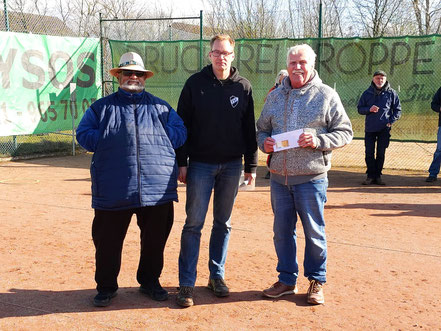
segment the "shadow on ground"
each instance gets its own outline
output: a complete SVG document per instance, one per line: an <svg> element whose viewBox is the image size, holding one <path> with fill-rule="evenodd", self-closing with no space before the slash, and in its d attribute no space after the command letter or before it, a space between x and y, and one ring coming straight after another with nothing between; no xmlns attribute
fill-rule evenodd
<svg viewBox="0 0 441 331"><path fill-rule="evenodd" d="M36 316L61 313L93 312L98 311L110 311L130 309L151 309L167 307L171 309L185 309L178 306L175 302L176 295L179 289L175 288L165 288L170 292L170 296L168 300L160 302L154 301L138 291L138 288L130 287L118 289L118 294L112 301L108 307L93 307L92 300L96 292L94 289L82 290L58 291L18 289L11 289L6 293L0 293L0 318L15 317ZM229 297L217 298L206 287L196 286L194 294L194 301L197 306L253 301L279 301L291 302L297 306L310 306L305 302L306 294L291 295L278 299L274 299L264 298L261 291L255 291L231 292Z"/></svg>

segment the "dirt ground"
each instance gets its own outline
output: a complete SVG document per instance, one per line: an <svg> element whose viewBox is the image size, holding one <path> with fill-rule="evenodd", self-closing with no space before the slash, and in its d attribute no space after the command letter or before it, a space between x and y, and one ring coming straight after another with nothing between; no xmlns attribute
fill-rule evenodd
<svg viewBox="0 0 441 331"><path fill-rule="evenodd" d="M91 235L92 210L90 204L89 153L73 157L59 157L0 163L0 330L162 330L166 329L197 330L297 329L304 330L441 330L441 225L440 182L429 184L424 182L425 172L386 171L384 179L388 186L360 186L364 178L363 169L335 168L329 174L330 184L325 214L327 222L328 250L328 281L324 288L326 303L317 307L305 304L307 281L303 276L298 279L299 293L276 300L262 298L261 291L276 281L276 258L272 240L272 213L270 207L268 180L263 179L266 169L260 166L255 192L239 192L233 214L232 231L225 275L232 294L226 298L216 298L206 289L208 241L211 222L210 212L203 232L194 307L180 309L175 302L178 282L177 269L180 233L185 219L185 186L179 186L180 203L175 204L175 221L165 252L166 257L161 282L171 294L169 301L157 303L139 293L135 276L139 252L139 232L135 221L130 226L124 248L118 295L107 308L95 308L91 302L95 293L94 270L94 251ZM303 260L304 236L298 223L300 266Z"/></svg>

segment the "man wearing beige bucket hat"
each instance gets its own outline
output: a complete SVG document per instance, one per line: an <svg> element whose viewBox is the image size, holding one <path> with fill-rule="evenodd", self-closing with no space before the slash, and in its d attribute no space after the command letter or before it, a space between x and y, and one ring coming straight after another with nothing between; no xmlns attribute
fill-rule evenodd
<svg viewBox="0 0 441 331"><path fill-rule="evenodd" d="M116 294L118 287L117 279L120 269L123 243L132 215L136 213L138 225L141 231L141 251L137 275L141 292L158 301L166 300L169 294L160 284L159 279L163 266L163 251L173 223L173 201L177 201L177 184L178 170L176 161L175 150L185 142L187 133L183 122L172 107L165 101L145 91L145 80L153 76L153 72L145 69L143 61L139 54L129 51L121 56L118 67L112 68L109 73L118 79L119 87L118 91L93 103L85 113L76 131L79 144L87 150L94 153L91 161L92 205L95 213L92 226L92 236L96 251L96 268L95 277L98 292L93 301L95 306L107 306Z"/></svg>

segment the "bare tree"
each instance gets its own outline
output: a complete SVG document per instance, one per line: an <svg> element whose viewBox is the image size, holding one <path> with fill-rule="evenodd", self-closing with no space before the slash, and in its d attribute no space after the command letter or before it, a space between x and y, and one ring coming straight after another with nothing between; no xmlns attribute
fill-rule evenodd
<svg viewBox="0 0 441 331"><path fill-rule="evenodd" d="M420 35L435 33L439 33L441 26L441 1L421 0L411 0L415 15L416 23L418 27L418 31Z"/></svg>
<svg viewBox="0 0 441 331"><path fill-rule="evenodd" d="M72 5L70 1L68 1L58 0L55 7L54 11L56 16L59 16L63 23L67 24L71 15L72 15Z"/></svg>
<svg viewBox="0 0 441 331"><path fill-rule="evenodd" d="M40 25L40 27L39 31L46 32L46 27L38 24L41 22L37 19L30 20L29 16L24 15L30 13L43 16L48 14L48 3L44 0L41 1L37 0L14 0L8 2L8 10L19 13L20 21L22 26L25 31L31 31L36 30L35 25Z"/></svg>
<svg viewBox="0 0 441 331"><path fill-rule="evenodd" d="M209 6L216 9L206 14L206 19L207 25L218 31L231 31L236 37L245 38L273 38L288 37L292 38L311 37L317 37L319 29L319 1L289 0L268 0L264 1L260 0L256 1L248 0L227 0L222 3L215 0L207 0ZM346 30L345 25L344 16L347 0L322 0L323 6L323 36L342 36Z"/></svg>
<svg viewBox="0 0 441 331"><path fill-rule="evenodd" d="M47 15L48 11L48 4L46 1L34 0L33 1L33 6L38 15Z"/></svg>
<svg viewBox="0 0 441 331"><path fill-rule="evenodd" d="M226 0L222 2L215 0L206 0L209 5L214 10L206 14L206 20L208 25L214 33L227 32L236 38L273 38L278 36L278 32L281 28L280 6L281 0L264 1L266 0Z"/></svg>
<svg viewBox="0 0 441 331"><path fill-rule="evenodd" d="M355 7L353 18L355 25L361 25L363 34L369 37L375 37L388 35L388 30L392 21L401 13L400 8L402 4L402 0L375 0L371 1L359 0L352 0Z"/></svg>

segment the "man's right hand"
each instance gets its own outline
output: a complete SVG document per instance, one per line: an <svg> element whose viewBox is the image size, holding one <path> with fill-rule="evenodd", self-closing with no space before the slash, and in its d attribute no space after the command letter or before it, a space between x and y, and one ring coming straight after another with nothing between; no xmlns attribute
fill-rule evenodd
<svg viewBox="0 0 441 331"><path fill-rule="evenodd" d="M182 183L186 184L187 180L186 182L187 172L187 167L179 167L178 170L178 180Z"/></svg>
<svg viewBox="0 0 441 331"><path fill-rule="evenodd" d="M264 141L264 151L267 153L275 152L274 151L275 140L273 138L269 137L267 137Z"/></svg>
<svg viewBox="0 0 441 331"><path fill-rule="evenodd" d="M371 105L370 112L377 113L379 109L379 107L375 105L373 105L372 107Z"/></svg>

